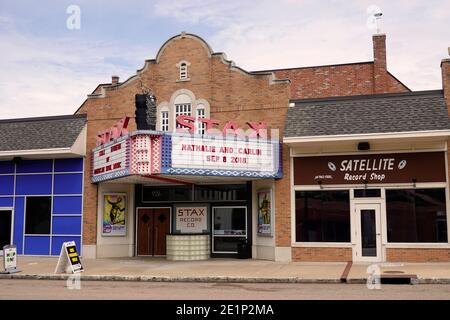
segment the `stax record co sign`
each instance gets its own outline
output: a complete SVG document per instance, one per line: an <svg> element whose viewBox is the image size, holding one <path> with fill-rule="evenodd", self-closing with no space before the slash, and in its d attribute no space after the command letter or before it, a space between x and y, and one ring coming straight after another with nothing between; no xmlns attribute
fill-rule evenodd
<svg viewBox="0 0 450 320"><path fill-rule="evenodd" d="M430 182L446 182L445 157L444 152L428 152L426 153L373 154L369 155L331 156L317 157L299 157L294 159L294 185L340 184L364 184Z"/></svg>

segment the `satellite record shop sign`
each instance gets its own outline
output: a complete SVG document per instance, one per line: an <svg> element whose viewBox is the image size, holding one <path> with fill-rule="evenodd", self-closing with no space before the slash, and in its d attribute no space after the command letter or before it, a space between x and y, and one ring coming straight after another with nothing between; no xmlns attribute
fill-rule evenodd
<svg viewBox="0 0 450 320"><path fill-rule="evenodd" d="M445 167L445 156L443 152L427 152L425 153L374 154L361 155L310 157L298 157L294 159L294 181L296 185L317 185L318 183L329 184L363 184L386 183L446 182Z"/></svg>

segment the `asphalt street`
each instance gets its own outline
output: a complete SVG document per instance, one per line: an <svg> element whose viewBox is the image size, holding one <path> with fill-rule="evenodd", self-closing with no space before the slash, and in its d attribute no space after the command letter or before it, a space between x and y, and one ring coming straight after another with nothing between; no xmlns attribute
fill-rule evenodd
<svg viewBox="0 0 450 320"><path fill-rule="evenodd" d="M428 284L404 285L388 285L382 284L379 290L375 289L369 290L366 285L360 284L285 284L275 283L253 284L225 283L135 282L109 281L91 281L69 282L62 280L36 280L0 279L0 299L6 300L17 299L105 299L109 300L122 299L130 299L134 300L145 299L170 300L227 300L231 299L238 300L340 300L365 299L370 300L450 300L450 285L434 285Z"/></svg>

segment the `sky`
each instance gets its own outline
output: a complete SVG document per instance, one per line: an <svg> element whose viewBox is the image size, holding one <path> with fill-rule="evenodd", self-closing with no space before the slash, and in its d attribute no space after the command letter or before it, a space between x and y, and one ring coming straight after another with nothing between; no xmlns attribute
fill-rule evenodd
<svg viewBox="0 0 450 320"><path fill-rule="evenodd" d="M388 70L414 91L442 89L440 62L443 58L449 58L450 36L450 0L398 0L394 1L332 0L113 0L106 1L96 0L42 0L36 1L14 0L0 0L0 119L67 114L73 114L99 83L110 83L112 75L118 75L123 82L144 65L144 60L154 58L162 44L171 37L184 31L199 35L208 42L215 52L223 52L239 66L248 71L369 61L373 60L371 35L377 32L371 18L378 8L383 14L380 24L381 32L387 34L387 52Z"/></svg>

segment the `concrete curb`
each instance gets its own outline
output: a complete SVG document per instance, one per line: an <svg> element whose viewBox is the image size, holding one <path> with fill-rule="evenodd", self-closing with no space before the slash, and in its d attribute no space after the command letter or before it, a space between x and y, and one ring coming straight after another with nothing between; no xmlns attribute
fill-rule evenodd
<svg viewBox="0 0 450 320"><path fill-rule="evenodd" d="M368 279L360 278L347 279L345 283L338 279L308 279L296 277L282 278L268 278L246 277L207 276L191 277L148 276L104 275L89 275L81 274L81 281L125 281L136 282L140 281L145 282L190 282L213 283L289 283L312 284L337 284L341 283L354 284L366 284ZM66 274L0 274L0 279L15 279L38 280L65 280L74 275ZM446 278L419 278L415 280L414 284L450 284L450 279Z"/></svg>
<svg viewBox="0 0 450 320"><path fill-rule="evenodd" d="M419 278L415 279L411 279L411 285L424 284L450 284L450 279L446 278ZM367 283L367 279L361 278L357 278L353 279L347 279L346 283L351 284L365 284Z"/></svg>
<svg viewBox="0 0 450 320"><path fill-rule="evenodd" d="M214 283L294 283L320 283L324 284L329 283L341 283L340 279L307 279L294 277L286 278L267 278L245 277L200 276L198 277L175 277L153 276L131 276L109 275L85 275L81 274L81 281L132 281L153 282L191 282ZM15 279L38 280L65 280L74 275L66 274L0 274L0 279Z"/></svg>

